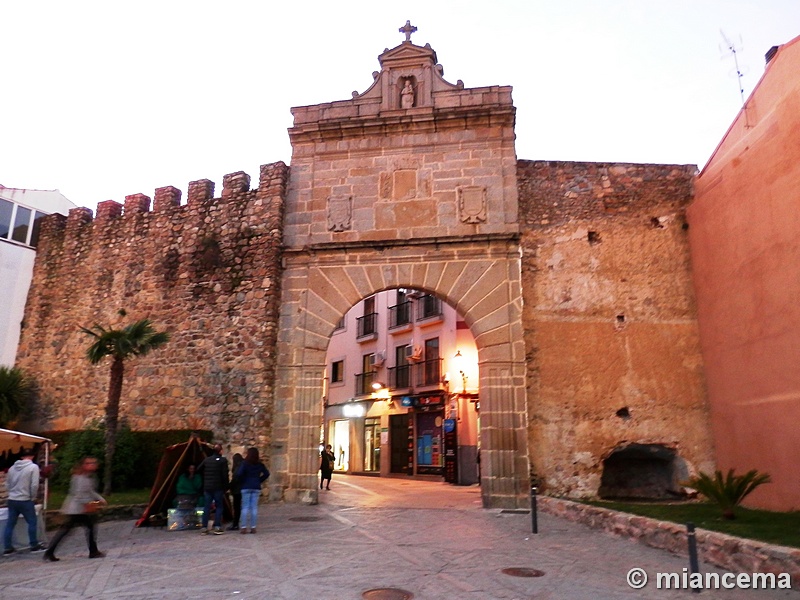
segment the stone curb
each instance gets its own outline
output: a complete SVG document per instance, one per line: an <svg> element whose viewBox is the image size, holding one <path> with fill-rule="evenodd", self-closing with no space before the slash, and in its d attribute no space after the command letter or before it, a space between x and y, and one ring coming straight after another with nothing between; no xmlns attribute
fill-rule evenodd
<svg viewBox="0 0 800 600"><path fill-rule="evenodd" d="M678 524L630 514L553 497L538 496L537 507L546 513L620 536L630 538L651 547L663 549L675 554L688 556L686 527ZM769 544L764 542L742 538L698 528L696 534L699 559L735 573L789 573L793 581L800 581L800 549Z"/></svg>

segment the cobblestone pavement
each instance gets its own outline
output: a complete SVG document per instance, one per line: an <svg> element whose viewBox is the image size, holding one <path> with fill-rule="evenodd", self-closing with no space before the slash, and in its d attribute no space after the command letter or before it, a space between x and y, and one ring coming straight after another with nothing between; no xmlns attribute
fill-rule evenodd
<svg viewBox="0 0 800 600"><path fill-rule="evenodd" d="M322 492L319 506L272 504L260 506L258 534L246 535L227 531L221 536L203 536L195 531L172 532L155 528L134 529L132 521L100 523L99 546L108 556L89 561L82 531L74 530L58 549L59 563L44 563L42 555L19 552L0 560L0 598L11 600L78 598L115 599L205 599L358 600L370 589L391 588L406 590L416 599L628 599L649 598L668 599L693 597L688 590L655 589L656 572L682 573L688 560L540 513L538 535L531 534L531 515L481 509L479 489L438 483L334 474L331 490ZM796 592L789 590L704 590L699 597L743 599L800 598ZM626 575L634 566L645 570L653 581L638 591L627 586ZM507 568L538 570L544 574L537 577L518 577L502 573ZM402 596L366 596L376 600ZM701 563L702 570L720 572Z"/></svg>

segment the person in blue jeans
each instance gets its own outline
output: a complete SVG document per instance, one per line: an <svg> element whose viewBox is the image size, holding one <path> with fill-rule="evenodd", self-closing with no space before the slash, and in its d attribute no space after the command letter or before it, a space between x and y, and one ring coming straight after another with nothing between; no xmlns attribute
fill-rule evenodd
<svg viewBox="0 0 800 600"><path fill-rule="evenodd" d="M222 448L221 444L215 444L212 455L205 458L197 468L197 473L203 477L203 488L205 501L202 522L202 534L209 534L208 525L212 503L215 504L214 528L213 533L217 535L222 535L222 522L225 492L229 483L229 471L227 458L221 456Z"/></svg>
<svg viewBox="0 0 800 600"><path fill-rule="evenodd" d="M257 448L252 447L247 450L244 460L235 475L241 484L242 504L240 523L240 533L244 534L248 533L255 534L257 525L258 503L263 482L267 480L270 474L269 470L260 460Z"/></svg>
<svg viewBox="0 0 800 600"><path fill-rule="evenodd" d="M32 449L24 449L21 453L21 458L14 463L7 473L6 483L8 491L8 497L7 506L8 512L6 525L4 533L4 554L10 554L15 552L12 539L18 516L22 515L27 524L31 552L45 551L45 546L37 540L37 520L35 508L35 502L39 488L40 474L39 467L33 460L35 454Z"/></svg>

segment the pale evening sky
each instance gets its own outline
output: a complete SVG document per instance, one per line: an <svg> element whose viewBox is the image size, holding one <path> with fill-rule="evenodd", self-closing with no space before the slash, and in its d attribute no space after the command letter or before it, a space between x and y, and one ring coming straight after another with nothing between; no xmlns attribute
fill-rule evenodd
<svg viewBox="0 0 800 600"><path fill-rule="evenodd" d="M733 57L725 50L721 30L735 44L746 97L763 74L765 51L800 36L800 0L577 0L415 1L380 3L372 1L307 2L143 0L139 2L55 1L25 2L9 1L0 4L3 47L0 57L0 184L10 187L60 190L74 203L94 209L98 202L140 192L152 196L155 188L171 184L186 192L188 181L211 178L219 194L224 173L247 171L257 186L258 165L292 158L286 129L292 125L290 107L347 99L370 86L380 53L405 39L397 30L408 20L418 28L411 42L433 46L448 82L463 79L465 86L511 85L517 113L517 157L524 159L694 164L702 168L742 105Z"/></svg>

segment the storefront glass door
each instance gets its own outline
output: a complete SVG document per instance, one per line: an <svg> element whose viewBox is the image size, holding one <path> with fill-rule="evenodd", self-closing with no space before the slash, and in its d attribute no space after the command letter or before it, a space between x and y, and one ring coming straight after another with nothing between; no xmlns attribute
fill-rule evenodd
<svg viewBox="0 0 800 600"><path fill-rule="evenodd" d="M427 412L417 414L416 442L417 470L418 474L441 474L444 463L442 428L443 420L441 411Z"/></svg>
<svg viewBox="0 0 800 600"><path fill-rule="evenodd" d="M376 472L380 471L380 419L374 418L365 419L364 440L364 472Z"/></svg>
<svg viewBox="0 0 800 600"><path fill-rule="evenodd" d="M333 440L331 444L336 458L334 470L345 471L349 471L349 455L350 451L349 432L349 420L339 420L334 422Z"/></svg>

